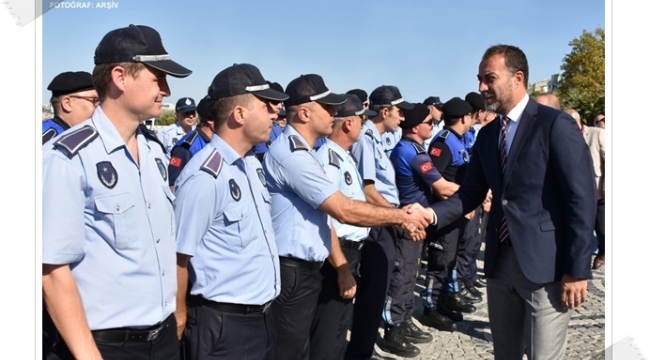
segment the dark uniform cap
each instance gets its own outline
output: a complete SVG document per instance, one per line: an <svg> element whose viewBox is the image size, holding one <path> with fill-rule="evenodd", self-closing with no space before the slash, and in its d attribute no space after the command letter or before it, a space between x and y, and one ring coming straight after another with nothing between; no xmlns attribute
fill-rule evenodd
<svg viewBox="0 0 650 360"><path fill-rule="evenodd" d="M200 100L196 108L197 113L200 117L201 122L206 121L211 121L213 120L211 115L210 114L209 107L210 103L212 100L207 94L205 97Z"/></svg>
<svg viewBox="0 0 650 360"><path fill-rule="evenodd" d="M60 96L77 92L94 89L92 82L90 73L82 71L76 72L64 72L54 77L46 89L52 91L52 96Z"/></svg>
<svg viewBox="0 0 650 360"><path fill-rule="evenodd" d="M197 108L194 99L187 97L183 97L178 100L176 104L175 110L180 112L184 112L195 111Z"/></svg>
<svg viewBox="0 0 650 360"><path fill-rule="evenodd" d="M159 33L154 29L147 26L130 24L128 27L113 30L106 34L100 42L95 51L94 61L95 65L125 62L139 62L164 72L172 76L182 78L190 75L192 71L171 60L171 56L167 52L163 46Z"/></svg>
<svg viewBox="0 0 650 360"><path fill-rule="evenodd" d="M292 106L315 101L322 104L329 105L339 105L346 101L346 97L344 95L332 93L325 84L321 76L314 74L309 74L307 75L303 75L293 80L287 85L286 92L289 96L289 99L285 101L285 106Z"/></svg>
<svg viewBox="0 0 650 360"><path fill-rule="evenodd" d="M427 98L426 98L423 103L426 105L433 105L436 107L441 109L443 107L444 103L442 102L441 101L439 97L435 96L431 96Z"/></svg>
<svg viewBox="0 0 650 360"><path fill-rule="evenodd" d="M404 110L413 109L413 104L408 102L404 100L399 90L396 86L383 85L373 90L369 97L369 101L371 105L394 105Z"/></svg>
<svg viewBox="0 0 650 360"><path fill-rule="evenodd" d="M267 81L267 82L272 90L273 89L282 93L284 93L284 88L277 82L273 82Z"/></svg>
<svg viewBox="0 0 650 360"><path fill-rule="evenodd" d="M367 101L368 97L368 95L365 90L359 89L353 89L349 91L345 94L353 94L357 96L361 101L362 103Z"/></svg>
<svg viewBox="0 0 650 360"><path fill-rule="evenodd" d="M365 109L360 99L354 94L344 94L347 100L343 103L336 106L337 114L335 115L337 118L341 118L358 115L359 116L368 116L372 117L377 115L377 111L369 110Z"/></svg>
<svg viewBox="0 0 650 360"><path fill-rule="evenodd" d="M481 110L486 110L485 102L482 96L478 93L474 92L471 92L466 95L465 100L466 101L472 106L475 111L480 109Z"/></svg>
<svg viewBox="0 0 650 360"><path fill-rule="evenodd" d="M285 93L273 89L269 83L265 80L260 71L256 66L249 64L233 64L233 65L219 72L214 78L210 86L209 93L210 97L215 100L230 97L247 94L253 94L261 98L276 101L285 101L288 97Z"/></svg>
<svg viewBox="0 0 650 360"><path fill-rule="evenodd" d="M473 109L469 102L465 101L458 97L454 97L445 103L442 109L445 119L455 119L460 118L465 115L467 115L471 113Z"/></svg>
<svg viewBox="0 0 650 360"><path fill-rule="evenodd" d="M401 128L406 129L412 128L422 123L430 114L429 108L425 104L421 103L415 103L413 109L407 110L403 110L404 116L405 119L399 125Z"/></svg>

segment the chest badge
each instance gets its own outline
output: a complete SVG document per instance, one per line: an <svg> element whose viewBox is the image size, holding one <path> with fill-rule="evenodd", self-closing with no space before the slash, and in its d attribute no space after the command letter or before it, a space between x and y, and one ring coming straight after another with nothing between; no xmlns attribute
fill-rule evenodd
<svg viewBox="0 0 650 360"><path fill-rule="evenodd" d="M351 185L352 183L352 179L351 174L347 171L345 171L344 176L345 183L348 185Z"/></svg>
<svg viewBox="0 0 650 360"><path fill-rule="evenodd" d="M260 168L258 168L257 171L258 177L261 183L266 187L267 185L266 179L262 169Z"/></svg>
<svg viewBox="0 0 650 360"><path fill-rule="evenodd" d="M241 198L241 190L239 186L235 181L234 179L230 179L229 181L229 185L230 193L232 197L235 201L239 201Z"/></svg>
<svg viewBox="0 0 650 360"><path fill-rule="evenodd" d="M96 164L98 177L101 183L109 189L113 189L116 185L118 180L118 175L116 171L111 162L107 161L103 161Z"/></svg>
<svg viewBox="0 0 650 360"><path fill-rule="evenodd" d="M164 165L161 159L157 158L156 157L155 161L157 165L159 171L164 181L167 181L167 170Z"/></svg>

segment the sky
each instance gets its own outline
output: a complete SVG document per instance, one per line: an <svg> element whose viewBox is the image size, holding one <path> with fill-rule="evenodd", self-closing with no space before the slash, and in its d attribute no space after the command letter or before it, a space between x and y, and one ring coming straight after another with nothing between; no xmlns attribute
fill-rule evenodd
<svg viewBox="0 0 650 360"><path fill-rule="evenodd" d="M193 71L189 77L181 79L168 77L172 95L163 102L174 104L178 98L189 96L197 100L204 96L214 76L223 69L235 63L250 63L258 67L267 80L279 82L284 88L293 79L303 74L320 74L331 91L341 93L359 87L369 92L381 85L397 85L404 98L412 102L422 102L427 96L439 96L443 101L478 90L477 73L481 56L489 46L501 43L518 46L526 53L529 63L529 82L547 79L560 71L563 58L571 51L569 42L586 31L605 26L605 0L503 0L481 1L476 0L430 1L417 0L299 1L282 0L194 1L151 0L111 1L112 9L100 8L101 1L85 2L65 1L59 4L45 0L42 20L43 78L42 103L47 104L51 95L46 89L52 78L63 71L92 71L94 49L108 31L133 24L151 26L159 32L166 50L174 60Z"/></svg>

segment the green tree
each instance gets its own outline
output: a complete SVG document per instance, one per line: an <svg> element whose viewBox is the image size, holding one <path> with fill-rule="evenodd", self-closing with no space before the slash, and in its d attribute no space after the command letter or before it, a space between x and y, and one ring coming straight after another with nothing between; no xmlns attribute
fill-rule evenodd
<svg viewBox="0 0 650 360"><path fill-rule="evenodd" d="M561 67L564 73L557 95L560 99L564 108L574 108L580 113L583 119L590 119L600 113L604 114L605 92L605 33L603 28L597 28L593 33L584 30L581 36L572 40L569 44L572 48L571 52L565 56Z"/></svg>
<svg viewBox="0 0 650 360"><path fill-rule="evenodd" d="M160 115L158 124L162 126L164 126L172 124L175 122L174 112L171 110L162 110Z"/></svg>

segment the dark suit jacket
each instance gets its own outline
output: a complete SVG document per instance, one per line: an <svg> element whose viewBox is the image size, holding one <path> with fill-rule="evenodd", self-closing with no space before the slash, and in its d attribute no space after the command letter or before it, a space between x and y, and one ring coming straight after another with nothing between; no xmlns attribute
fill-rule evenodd
<svg viewBox="0 0 650 360"><path fill-rule="evenodd" d="M524 110L508 155L505 175L501 175L498 146L501 126L499 117L481 129L473 148L473 152L464 181L456 194L445 201L432 205L437 217L436 227L441 228L479 206L485 198L489 188L493 194L491 210L486 232L485 273L488 278L494 274L498 249L498 232L504 212L506 218L513 249L524 275L531 281L539 284L557 281L565 274L587 279L592 277L590 266L594 245L593 233L596 210L596 194L592 162L587 145L573 118L566 113L540 105L530 98Z"/></svg>

